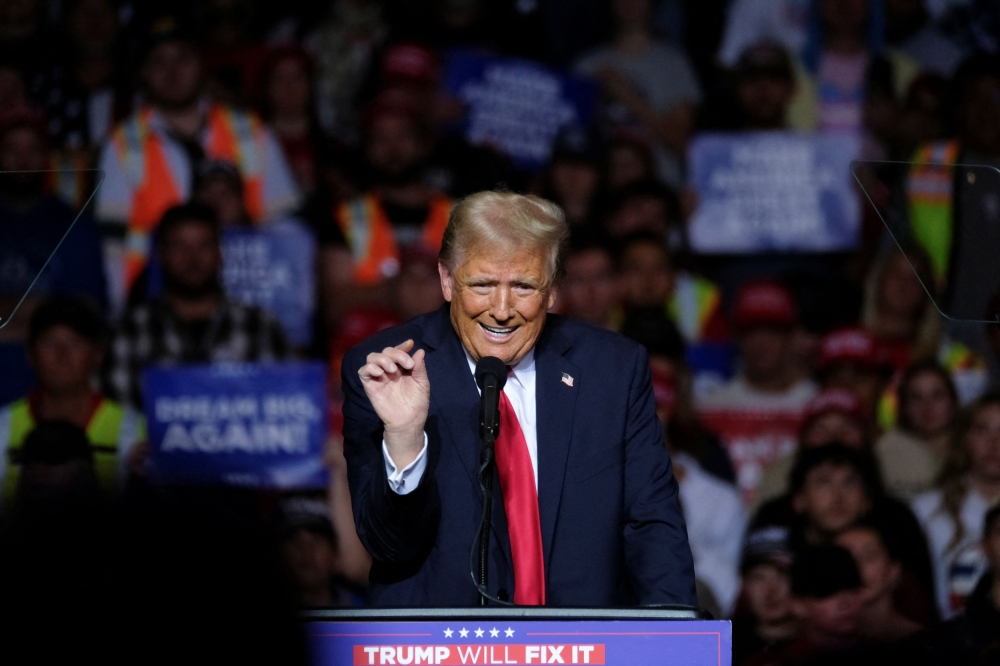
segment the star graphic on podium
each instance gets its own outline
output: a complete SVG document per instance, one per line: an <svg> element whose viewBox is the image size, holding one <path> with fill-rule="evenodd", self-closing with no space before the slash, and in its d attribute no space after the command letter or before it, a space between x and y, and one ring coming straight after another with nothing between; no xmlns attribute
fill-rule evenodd
<svg viewBox="0 0 1000 666"><path fill-rule="evenodd" d="M514 633L514 631L512 628L508 627L508 628L505 632L506 637L513 637Z"/></svg>
<svg viewBox="0 0 1000 666"><path fill-rule="evenodd" d="M490 632L491 637L498 637L499 635L499 631L494 627Z"/></svg>
<svg viewBox="0 0 1000 666"><path fill-rule="evenodd" d="M446 628L443 633L446 638L451 638L453 634L453 630L449 629L451 628Z"/></svg>
<svg viewBox="0 0 1000 666"><path fill-rule="evenodd" d="M483 637L484 633L484 631L480 628L478 628L475 632L476 637Z"/></svg>
<svg viewBox="0 0 1000 666"><path fill-rule="evenodd" d="M469 632L468 630L463 627L459 632L460 637L464 638L468 636Z"/></svg>

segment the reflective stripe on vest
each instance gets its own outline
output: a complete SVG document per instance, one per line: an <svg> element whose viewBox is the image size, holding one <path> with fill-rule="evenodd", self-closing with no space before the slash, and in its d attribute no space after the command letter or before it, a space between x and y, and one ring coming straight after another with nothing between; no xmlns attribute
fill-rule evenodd
<svg viewBox="0 0 1000 666"><path fill-rule="evenodd" d="M120 471L119 453L125 455L123 448L130 449L132 444L145 438L145 427L142 416L105 397L96 409L87 426L86 433L92 447L95 470L102 490L110 496L116 492L119 485ZM20 474L18 455L26 437L36 424L27 399L21 399L0 411L0 450L3 454L2 496L5 503L9 501L15 493ZM122 446L126 437L136 437L127 446Z"/></svg>
<svg viewBox="0 0 1000 666"><path fill-rule="evenodd" d="M939 287L947 277L952 246L953 214L954 165L959 153L958 141L930 143L918 149L909 173L907 184L910 226L915 239L928 252Z"/></svg>
<svg viewBox="0 0 1000 666"><path fill-rule="evenodd" d="M711 282L702 278L677 272L673 294L667 303L667 313L677 326L686 341L695 342L703 339L706 328L721 304L721 294L718 288Z"/></svg>
<svg viewBox="0 0 1000 666"><path fill-rule="evenodd" d="M400 253L393 228L377 196L369 194L338 206L335 216L352 252L355 264L354 280L357 285L374 285L386 278L394 276L399 270ZM452 200L440 195L431 200L422 233L422 242L435 250L439 250L451 210Z"/></svg>
<svg viewBox="0 0 1000 666"><path fill-rule="evenodd" d="M134 189L127 227L125 269L126 286L130 288L146 264L150 245L150 235L167 209L181 202L183 189L171 167L161 137L150 128L151 108L144 108L122 124L114 134L113 139L127 179ZM205 149L207 158L230 161L237 166L244 180L244 204L251 218L257 220L264 214L262 174L258 151L263 149L263 127L254 116L213 104L208 110Z"/></svg>

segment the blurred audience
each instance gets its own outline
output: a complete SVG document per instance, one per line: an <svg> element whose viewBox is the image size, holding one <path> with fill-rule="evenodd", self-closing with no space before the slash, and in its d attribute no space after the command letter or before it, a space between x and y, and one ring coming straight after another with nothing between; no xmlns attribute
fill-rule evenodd
<svg viewBox="0 0 1000 666"><path fill-rule="evenodd" d="M616 31L614 42L585 55L576 65L577 71L594 76L600 83L604 94L606 122L613 126L630 126L639 129L656 144L657 175L677 187L683 182L681 161L694 123L694 106L700 102L701 92L697 78L686 55L669 45L657 42L651 28L652 3L648 0L612 0L611 4L615 19Z"/></svg>
<svg viewBox="0 0 1000 666"><path fill-rule="evenodd" d="M278 324L258 308L237 304L227 299L220 286L221 254L218 222L213 211L203 205L189 204L168 209L157 226L155 242L158 261L163 273L163 295L129 310L113 336L104 376L107 393L116 399L130 405L141 405L141 371L148 365L170 363L240 362L278 360L287 357L288 347L284 334Z"/></svg>
<svg viewBox="0 0 1000 666"><path fill-rule="evenodd" d="M825 389L842 389L852 394L858 402L866 424L877 424L877 412L880 400L891 376L892 370L871 332L861 328L844 328L832 332L822 339L817 370L821 386Z"/></svg>
<svg viewBox="0 0 1000 666"><path fill-rule="evenodd" d="M548 171L547 197L562 207L571 226L582 225L594 225L593 217L602 177L601 167L604 161L599 140L593 132L584 127L570 126L560 132L555 141Z"/></svg>
<svg viewBox="0 0 1000 666"><path fill-rule="evenodd" d="M913 510L927 534L934 564L938 607L943 618L951 618L961 611L987 565L981 542L981 528L988 509L1000 500L1000 394L991 391L973 403L962 414L953 436L935 489L913 499Z"/></svg>
<svg viewBox="0 0 1000 666"><path fill-rule="evenodd" d="M167 209L188 199L199 166L204 159L222 159L237 165L245 181L245 206L254 222L285 213L299 204L299 195L279 144L257 117L210 101L205 96L205 77L198 43L190 32L173 17L165 16L154 21L147 38L141 71L146 101L133 115L116 127L101 153L99 164L106 176L97 194L95 214L105 227L105 255L111 301L116 312L121 310L127 293L147 262L153 232Z"/></svg>
<svg viewBox="0 0 1000 666"><path fill-rule="evenodd" d="M388 90L374 101L368 112L364 153L371 180L371 188L359 198L341 203L335 209L335 220L320 230L319 238L324 247L321 260L324 307L328 327L335 331L346 311L356 305L391 307L392 288L389 282L398 276L401 250L417 242L438 250L450 212L452 200L425 182L425 171L433 144L429 129L407 97Z"/></svg>

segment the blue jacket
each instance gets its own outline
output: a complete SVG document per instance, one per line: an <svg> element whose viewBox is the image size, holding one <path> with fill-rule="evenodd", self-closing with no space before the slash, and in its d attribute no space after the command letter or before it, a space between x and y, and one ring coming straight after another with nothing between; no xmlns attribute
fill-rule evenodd
<svg viewBox="0 0 1000 666"><path fill-rule="evenodd" d="M535 349L539 506L544 555L547 606L596 607L636 604L696 604L693 563L672 469L655 409L648 359L643 348L622 336L555 315L549 315ZM477 534L483 498L475 476L481 446L478 433L479 394L460 341L451 324L448 306L372 336L347 354L343 363L344 437L355 520L359 536L372 556L370 603L382 607L471 607L479 600L470 574L470 549ZM411 339L425 351L432 396L425 431L428 436L428 467L417 489L400 496L389 489L381 447L382 425L365 394L358 373L368 354ZM489 561L489 589L495 596L513 598L513 569L500 486L494 477L493 528ZM574 378L571 387L562 381L564 372Z"/></svg>

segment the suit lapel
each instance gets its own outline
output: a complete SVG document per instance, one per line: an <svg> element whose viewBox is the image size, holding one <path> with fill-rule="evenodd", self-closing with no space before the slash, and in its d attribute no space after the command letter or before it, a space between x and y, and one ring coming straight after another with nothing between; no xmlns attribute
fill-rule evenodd
<svg viewBox="0 0 1000 666"><path fill-rule="evenodd" d="M477 475L481 445L479 437L479 393L463 347L451 324L447 303L429 323L423 341L428 351L427 367L431 388L431 414L436 414L440 437L453 447L480 498ZM493 510L492 533L506 558L508 570L512 559L506 519L498 477L494 468L493 477Z"/></svg>
<svg viewBox="0 0 1000 666"><path fill-rule="evenodd" d="M562 492L573 427L575 408L578 390L572 383L579 381L582 374L579 367L568 360L564 355L572 345L558 330L558 320L552 317L536 348L536 408L540 520L545 561L548 566ZM570 378L564 382L564 376Z"/></svg>

